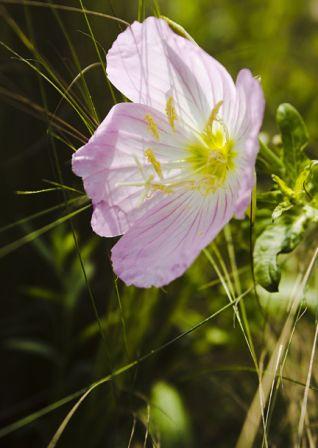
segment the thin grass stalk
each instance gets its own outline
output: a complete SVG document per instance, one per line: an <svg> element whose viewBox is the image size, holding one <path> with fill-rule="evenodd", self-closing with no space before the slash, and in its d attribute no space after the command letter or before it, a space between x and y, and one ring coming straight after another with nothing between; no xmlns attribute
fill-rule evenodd
<svg viewBox="0 0 318 448"><path fill-rule="evenodd" d="M75 49L62 21L59 15L57 10L53 8L52 11L61 29L66 40L76 67L79 73L77 76L67 88L67 92L70 89L77 80L77 79L81 79L83 87L84 92L83 96L87 101L88 106L97 124L100 122L89 88L85 78L84 74L88 71L87 68L83 70L81 66L80 62ZM92 63L89 67L94 66ZM51 3L51 1L48 2Z"/></svg>
<svg viewBox="0 0 318 448"><path fill-rule="evenodd" d="M234 312L237 319L243 335L251 356L253 362L258 375L259 382L259 386L261 389L261 376L257 360L257 358L252 338L247 318L245 311L245 308L240 306L241 312L242 312L243 322L242 322L238 308L234 307ZM233 300L230 292L225 280L224 280L222 275L211 255L206 248L204 252L218 276L220 277L221 282L230 301ZM262 420L264 428L264 433L266 433L264 410L265 407L263 399L263 395L261 392L259 396L260 402Z"/></svg>
<svg viewBox="0 0 318 448"><path fill-rule="evenodd" d="M83 13L89 32L94 44L95 50L102 68L103 74L105 78L106 82L106 84L111 94L112 99L114 104L116 104L117 100L115 95L114 90L108 78L106 71L106 66L104 61L99 50L99 48L96 42L96 40L92 29L88 18L84 8L83 1L79 0L79 3L83 12Z"/></svg>
<svg viewBox="0 0 318 448"><path fill-rule="evenodd" d="M90 132L91 134L94 129L90 122L90 117L80 106L72 95L67 95L64 84L56 74L50 65L42 55L37 50L35 46L22 30L15 20L9 15L4 7L0 5L0 14L15 33L27 49L34 54L37 62L45 69L48 74L47 75L34 64L33 64L27 59L23 57L16 52L3 42L1 43L6 49L17 57L17 58L25 63L52 85L58 92L69 104L73 108Z"/></svg>
<svg viewBox="0 0 318 448"><path fill-rule="evenodd" d="M127 329L125 317L121 299L118 286L118 278L115 278L114 280L115 292L118 304L122 329L123 339L126 354L127 358L127 361L129 361L130 357L128 346Z"/></svg>
<svg viewBox="0 0 318 448"><path fill-rule="evenodd" d="M51 448L55 447L67 425L79 406L90 393L97 387L128 371L132 368L138 365L154 355L182 339L210 321L228 308L236 306L245 295L249 293L249 290L237 298L235 303L229 303L216 312L184 332L157 348L152 350L143 356L117 370L91 385L69 412L54 435L48 447ZM51 444L53 440L55 444ZM1 430L0 432L0 439L1 437Z"/></svg>
<svg viewBox="0 0 318 448"><path fill-rule="evenodd" d="M41 210L41 211L34 214L11 223L0 228L0 233L7 231L15 227L20 227L20 226L40 217L58 210L62 208L65 208L65 202L58 204L47 209ZM73 198L75 199L71 199L68 203L68 206L73 205L79 202L79 201L83 201L83 198ZM87 201L87 199L85 196L84 200Z"/></svg>
<svg viewBox="0 0 318 448"><path fill-rule="evenodd" d="M92 205L88 204L62 217L61 217L45 226L32 232L13 242L7 245L0 248L0 259L8 255L14 251L29 243L33 241L40 236L44 235L46 233L51 230L55 227L67 221L91 207Z"/></svg>
<svg viewBox="0 0 318 448"><path fill-rule="evenodd" d="M50 124L60 131L71 136L77 140L82 144L86 144L88 137L83 134L71 125L49 111L45 113L45 109L39 105L31 101L27 98L22 95L12 92L0 86L0 95L11 100L14 105L18 107L25 112L43 121L47 121L46 114L50 119ZM31 113L33 109L34 113Z"/></svg>
<svg viewBox="0 0 318 448"><path fill-rule="evenodd" d="M266 370L266 374L264 373L261 383L265 404L267 401L272 385L272 384L275 379L274 373L278 352L282 345L285 349L293 324L293 319L301 301L305 286L309 278L318 255L318 246L313 255L300 284L297 288L289 314L277 343L272 354ZM250 448L253 446L258 430L261 413L259 405L260 399L260 389L258 388L247 413L240 435L236 444L236 448Z"/></svg>
<svg viewBox="0 0 318 448"><path fill-rule="evenodd" d="M311 381L314 360L317 342L318 334L318 321L316 321L316 324L313 344L310 359L305 389L302 403L300 416L298 428L298 434L297 436L298 440L297 444L297 448L301 448L303 434L306 415L307 406L309 390L309 386Z"/></svg>
<svg viewBox="0 0 318 448"><path fill-rule="evenodd" d="M53 9L60 10L68 12L74 12L83 14L84 13L93 16L111 20L118 22L120 24L128 26L130 25L128 22L115 16L110 15L106 14L96 11L74 7L73 6L61 5L53 3L44 3L40 1L24 0L0 0L0 4L19 5L23 4L28 6Z"/></svg>

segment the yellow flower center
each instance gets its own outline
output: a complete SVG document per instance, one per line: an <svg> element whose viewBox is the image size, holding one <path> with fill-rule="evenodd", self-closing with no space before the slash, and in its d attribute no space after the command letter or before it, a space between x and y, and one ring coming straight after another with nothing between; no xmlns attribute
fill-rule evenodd
<svg viewBox="0 0 318 448"><path fill-rule="evenodd" d="M196 141L188 146L187 150L189 154L187 161L194 176L197 179L196 186L202 193L207 194L213 192L223 185L229 172L234 168L234 161L236 154L233 150L234 145L234 141L226 136L225 130L220 126L212 132L212 128L206 129Z"/></svg>
<svg viewBox="0 0 318 448"><path fill-rule="evenodd" d="M142 200L151 196L153 192L160 191L166 194L172 193L178 188L197 190L204 196L214 192L224 185L230 171L234 169L236 154L234 150L235 142L228 136L228 131L219 114L224 101L219 101L213 108L202 131L193 130L193 141L186 146L184 155L181 159L162 162L158 159L154 148L149 147L144 150L144 159L147 163L147 168L134 156L136 163L141 175L140 181L122 182L117 185L143 187ZM178 119L173 97L169 96L166 102L165 112L172 131L176 133L176 123ZM159 128L152 114L145 114L144 119L148 131L156 142L160 140ZM171 169L177 171L173 176L168 175Z"/></svg>

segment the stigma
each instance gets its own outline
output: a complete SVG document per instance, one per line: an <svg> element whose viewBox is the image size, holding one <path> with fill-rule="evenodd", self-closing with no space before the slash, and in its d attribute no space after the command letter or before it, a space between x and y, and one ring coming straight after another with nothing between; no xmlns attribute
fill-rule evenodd
<svg viewBox="0 0 318 448"><path fill-rule="evenodd" d="M236 154L234 150L234 141L228 137L227 133L221 125L215 126L207 132L204 132L192 143L187 147L188 155L187 159L188 165L188 169L191 173L198 190L204 194L212 193L223 186L229 174L235 168L235 160Z"/></svg>

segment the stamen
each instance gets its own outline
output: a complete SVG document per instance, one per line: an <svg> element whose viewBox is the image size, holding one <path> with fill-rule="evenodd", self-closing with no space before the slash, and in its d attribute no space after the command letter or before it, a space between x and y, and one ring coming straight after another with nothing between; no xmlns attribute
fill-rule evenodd
<svg viewBox="0 0 318 448"><path fill-rule="evenodd" d="M146 176L144 172L144 171L143 167L138 158L137 158L134 154L133 157L138 168L138 169L142 176L145 181L147 177Z"/></svg>
<svg viewBox="0 0 318 448"><path fill-rule="evenodd" d="M139 206L143 205L142 204L145 200L146 199L150 198L151 194L151 184L154 178L153 174L152 176L151 174L147 180L146 180L144 185L144 189L139 199Z"/></svg>
<svg viewBox="0 0 318 448"><path fill-rule="evenodd" d="M145 150L144 154L148 161L153 167L158 176L162 179L163 177L161 166L160 162L157 159L154 153L151 148L149 148Z"/></svg>
<svg viewBox="0 0 318 448"><path fill-rule="evenodd" d="M158 183L154 183L153 182L152 187L155 191L161 191L168 194L173 192L173 189L168 186L167 186L163 184Z"/></svg>
<svg viewBox="0 0 318 448"><path fill-rule="evenodd" d="M217 118L216 122L217 121L219 123L223 130L225 134L226 141L229 141L230 140L229 133L227 127L224 122L221 118Z"/></svg>
<svg viewBox="0 0 318 448"><path fill-rule="evenodd" d="M157 140L159 140L159 134L158 127L154 120L154 119L151 114L146 114L144 118L147 124L148 130L152 133L153 137Z"/></svg>
<svg viewBox="0 0 318 448"><path fill-rule="evenodd" d="M213 108L203 130L193 132L194 141L186 145L184 156L174 160L159 161L153 149L149 147L144 150L144 156L146 160L142 161L134 156L139 179L135 181L118 183L117 186L141 187L140 203L150 198L159 191L165 194L173 193L178 189L197 190L203 195L210 195L223 186L230 172L235 166L236 153L234 149L234 142L230 137L226 125L218 114L224 101L219 101ZM178 118L175 109L172 96L169 96L166 103L166 114L171 128L175 130L175 122ZM152 115L147 113L144 118L149 130L155 139L159 141L159 129Z"/></svg>
<svg viewBox="0 0 318 448"><path fill-rule="evenodd" d="M220 108L223 104L223 100L221 100L214 106L211 112L205 127L205 130L209 135L212 131L212 126L214 121L216 121L218 112L219 112Z"/></svg>
<svg viewBox="0 0 318 448"><path fill-rule="evenodd" d="M177 118L176 110L175 109L174 104L174 100L172 96L169 96L166 102L166 107L165 109L167 117L168 117L169 123L172 129L175 130L175 121Z"/></svg>
<svg viewBox="0 0 318 448"><path fill-rule="evenodd" d="M237 153L233 150L234 140L230 139L225 125L217 116L217 114L222 102L219 102L213 109L202 135L204 141L203 145L199 139L188 146L189 155L188 162L191 167L192 176L197 179L195 188L199 190L203 195L212 193L222 186L226 180L228 174L234 167L234 160Z"/></svg>

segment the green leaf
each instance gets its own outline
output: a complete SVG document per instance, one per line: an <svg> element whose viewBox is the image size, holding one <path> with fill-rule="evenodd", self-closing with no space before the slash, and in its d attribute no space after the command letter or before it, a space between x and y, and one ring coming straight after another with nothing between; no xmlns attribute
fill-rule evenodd
<svg viewBox="0 0 318 448"><path fill-rule="evenodd" d="M281 159L277 153L273 150L260 138L259 137L259 142L260 148L258 160L259 162L260 160L263 165L263 169L268 168L266 169L270 174L275 173L280 174L282 173L284 169L284 165Z"/></svg>
<svg viewBox="0 0 318 448"><path fill-rule="evenodd" d="M298 213L292 213L284 214L273 223L266 228L256 241L254 251L254 268L256 281L265 289L271 292L277 292L281 276L280 268L277 262L277 256L282 253L287 253L292 251L299 243L309 223L313 220L310 214L301 209Z"/></svg>
<svg viewBox="0 0 318 448"><path fill-rule="evenodd" d="M5 349L23 352L28 355L32 355L47 359L57 364L60 362L59 359L60 357L57 351L49 344L43 341L33 339L23 338L11 338L4 341L3 345Z"/></svg>
<svg viewBox="0 0 318 448"><path fill-rule="evenodd" d="M276 117L277 123L281 133L283 145L283 162L284 162L286 178L294 182L298 175L302 163L306 160L306 156L303 152L308 143L308 132L305 124L302 118L296 109L292 105L285 103L278 106Z"/></svg>
<svg viewBox="0 0 318 448"><path fill-rule="evenodd" d="M315 205L314 207L308 204L304 206L304 211L310 221L311 222L317 224L318 222L318 209Z"/></svg>
<svg viewBox="0 0 318 448"><path fill-rule="evenodd" d="M261 192L257 194L257 207L260 208L267 208L275 206L284 199L281 191L279 190L272 190L274 191Z"/></svg>
<svg viewBox="0 0 318 448"><path fill-rule="evenodd" d="M284 196L290 199L294 198L295 194L293 190L280 178L276 175L272 175L272 178L273 180L277 185L280 190Z"/></svg>
<svg viewBox="0 0 318 448"><path fill-rule="evenodd" d="M299 174L295 182L294 191L294 195L296 200L306 203L311 202L315 206L316 201L318 197L318 161L314 160L306 163L302 170Z"/></svg>
<svg viewBox="0 0 318 448"><path fill-rule="evenodd" d="M318 161L314 160L310 162L308 169L308 174L303 183L302 187L308 198L311 199L312 203L315 207L318 207Z"/></svg>
<svg viewBox="0 0 318 448"><path fill-rule="evenodd" d="M190 446L190 436L189 418L181 397L176 388L166 382L160 381L153 386L151 393L150 428L152 433L158 435L163 447L170 448Z"/></svg>
<svg viewBox="0 0 318 448"><path fill-rule="evenodd" d="M272 218L274 222L275 221L284 213L289 210L294 206L291 202L287 201L283 201L276 206L272 214Z"/></svg>
<svg viewBox="0 0 318 448"><path fill-rule="evenodd" d="M60 295L49 289L44 287L38 286L22 286L20 289L21 293L22 293L30 297L40 299L58 302L60 301Z"/></svg>

